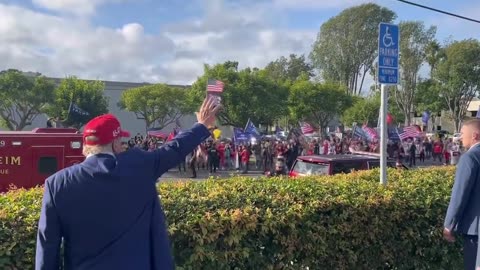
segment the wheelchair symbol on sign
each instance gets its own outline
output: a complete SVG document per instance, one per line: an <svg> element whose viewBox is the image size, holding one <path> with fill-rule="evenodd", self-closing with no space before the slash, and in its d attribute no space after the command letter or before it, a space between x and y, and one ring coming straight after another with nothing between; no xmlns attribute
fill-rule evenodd
<svg viewBox="0 0 480 270"><path fill-rule="evenodd" d="M383 40L382 38L384 46L388 48L389 47L395 45L392 38L391 34L389 32L389 28L387 25L385 33L383 36Z"/></svg>

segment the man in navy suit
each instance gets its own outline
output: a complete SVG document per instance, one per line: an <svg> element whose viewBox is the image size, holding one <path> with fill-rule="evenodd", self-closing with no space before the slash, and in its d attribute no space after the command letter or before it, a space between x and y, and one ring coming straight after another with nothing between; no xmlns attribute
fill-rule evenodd
<svg viewBox="0 0 480 270"><path fill-rule="evenodd" d="M83 136L85 161L57 172L46 180L38 231L35 270L58 270L64 265L64 269L79 270L114 270L174 269L174 263L171 253L165 217L159 199L156 188L157 179L171 168L176 166L203 141L211 135L208 128L214 125L215 116L220 108L210 99L206 99L197 114L198 123L180 135L163 147L152 152L147 152L136 148L123 152L120 138L131 136L128 132L122 130L119 122L114 116L109 114L96 117L85 126ZM59 255L63 243L63 256Z"/></svg>
<svg viewBox="0 0 480 270"><path fill-rule="evenodd" d="M474 270L476 262L478 241L478 231L480 212L480 119L475 119L464 123L461 130L461 137L463 145L469 150L462 155L457 166L454 184L451 197L444 224L444 229L443 234L445 239L450 242L455 242L455 233L464 237L464 270Z"/></svg>

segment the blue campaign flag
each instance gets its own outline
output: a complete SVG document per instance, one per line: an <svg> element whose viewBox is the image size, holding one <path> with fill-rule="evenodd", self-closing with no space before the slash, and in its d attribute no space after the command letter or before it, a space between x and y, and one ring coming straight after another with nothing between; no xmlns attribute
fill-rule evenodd
<svg viewBox="0 0 480 270"><path fill-rule="evenodd" d="M75 114L81 116L89 116L90 114L86 111L82 109L77 105L75 103L71 102L69 108L69 114Z"/></svg>
<svg viewBox="0 0 480 270"><path fill-rule="evenodd" d="M368 139L368 136L364 129L360 128L362 127L354 126L353 129L353 137L356 138L364 139L364 140Z"/></svg>
<svg viewBox="0 0 480 270"><path fill-rule="evenodd" d="M244 132L253 136L258 137L262 135L260 133L257 129L253 123L249 118L246 125Z"/></svg>
<svg viewBox="0 0 480 270"><path fill-rule="evenodd" d="M392 141L400 141L399 133L398 132L398 128L389 128L388 131L388 139Z"/></svg>
<svg viewBox="0 0 480 270"><path fill-rule="evenodd" d="M240 128L234 128L234 138L235 144L247 143L250 141L251 137L250 135Z"/></svg>
<svg viewBox="0 0 480 270"><path fill-rule="evenodd" d="M283 131L284 130L277 125L275 128L275 133L279 133Z"/></svg>
<svg viewBox="0 0 480 270"><path fill-rule="evenodd" d="M430 112L428 111L424 111L422 114L422 121L424 125L427 125L430 118Z"/></svg>

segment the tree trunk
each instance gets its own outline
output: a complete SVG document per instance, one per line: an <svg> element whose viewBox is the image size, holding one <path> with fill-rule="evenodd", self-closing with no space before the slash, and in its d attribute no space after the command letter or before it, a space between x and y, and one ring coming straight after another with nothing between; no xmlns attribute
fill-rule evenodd
<svg viewBox="0 0 480 270"><path fill-rule="evenodd" d="M367 70L365 67L364 70L361 81L359 91L359 96L361 93L364 82L365 77L367 72Z"/></svg>
<svg viewBox="0 0 480 270"><path fill-rule="evenodd" d="M358 82L358 73L354 74L357 75L352 78L354 78L353 82L353 86L355 89L355 94L358 94L356 93L360 94L359 93L357 88Z"/></svg>
<svg viewBox="0 0 480 270"><path fill-rule="evenodd" d="M431 116L432 129L430 130L435 131L435 123L436 117L435 119L436 115L435 117L432 113Z"/></svg>
<svg viewBox="0 0 480 270"><path fill-rule="evenodd" d="M146 134L147 134L149 127L150 129L151 123L145 119L146 128L145 132L146 130Z"/></svg>
<svg viewBox="0 0 480 270"><path fill-rule="evenodd" d="M454 124L455 132L459 132L460 128L461 120L463 120L458 117L455 117L454 122Z"/></svg>
<svg viewBox="0 0 480 270"><path fill-rule="evenodd" d="M27 121L26 117L23 117L20 122L16 128L17 131L20 131L24 129L27 125L28 124Z"/></svg>

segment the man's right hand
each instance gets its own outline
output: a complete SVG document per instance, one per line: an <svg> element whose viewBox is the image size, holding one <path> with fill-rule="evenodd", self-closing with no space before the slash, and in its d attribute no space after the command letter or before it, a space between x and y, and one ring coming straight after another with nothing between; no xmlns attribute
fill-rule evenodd
<svg viewBox="0 0 480 270"><path fill-rule="evenodd" d="M199 112L196 113L198 123L202 124L208 128L213 128L211 127L215 126L216 116L219 111L222 107L220 104L214 104L216 103L214 99L209 97L207 97L204 101L200 108Z"/></svg>
<svg viewBox="0 0 480 270"><path fill-rule="evenodd" d="M449 242L453 242L451 243L455 242L455 237L452 231L446 228L444 228L443 233L443 235L444 239L448 241Z"/></svg>

